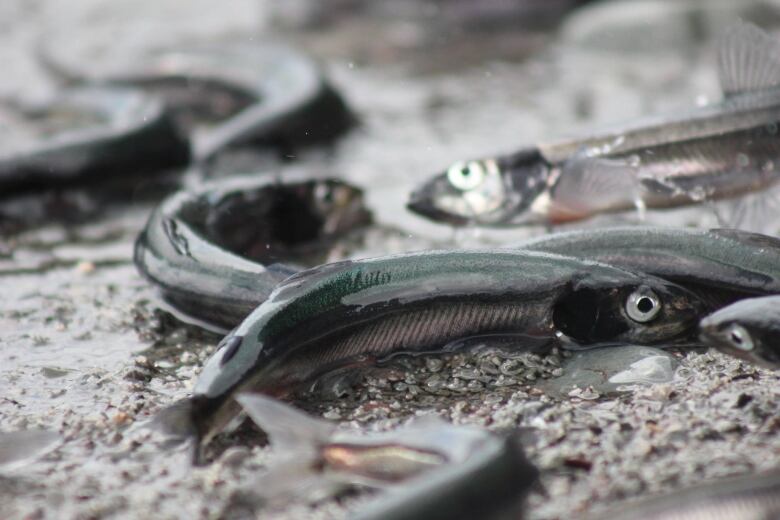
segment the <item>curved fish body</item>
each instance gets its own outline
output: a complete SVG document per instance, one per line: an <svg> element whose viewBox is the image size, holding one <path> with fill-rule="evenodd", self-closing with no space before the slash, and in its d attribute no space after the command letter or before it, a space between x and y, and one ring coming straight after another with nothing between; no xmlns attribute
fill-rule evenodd
<svg viewBox="0 0 780 520"><path fill-rule="evenodd" d="M723 352L771 369L780 369L780 296L765 296L767 297L745 299L724 308L704 318L700 323L700 337L703 343Z"/></svg>
<svg viewBox="0 0 780 520"><path fill-rule="evenodd" d="M450 511L466 496L500 501L502 506L521 503L526 492L536 481L539 471L527 461L519 444L513 439L504 439L481 428L451 424L434 416L415 417L405 425L390 431L359 435L338 429L335 423L312 417L284 403L260 394L241 394L236 398L252 420L267 434L272 450L267 472L251 484L252 489L268 501L320 499L354 486L377 488L386 490L380 498L357 514L362 518L385 518L392 513L397 514L413 504L414 518L426 518L425 513L432 509L441 509L440 515ZM477 478L482 484L474 486ZM418 501L419 496L429 497Z"/></svg>
<svg viewBox="0 0 780 520"><path fill-rule="evenodd" d="M669 280L694 292L714 310L743 298L780 293L780 240L765 235L733 229L716 229L706 230L654 227L617 227L550 234L523 242L517 248L546 252L594 260L629 270L643 272Z"/></svg>
<svg viewBox="0 0 780 520"><path fill-rule="evenodd" d="M0 147L0 196L37 189L114 179L119 175L130 177L148 176L161 170L185 165L190 161L189 141L180 134L163 102L136 89L112 87L90 87L68 90L45 102L30 106L7 107L27 120L36 135L26 142L17 145Z"/></svg>
<svg viewBox="0 0 780 520"><path fill-rule="evenodd" d="M461 463L443 466L417 479L412 480L403 488L390 490L387 494L355 514L352 518L356 520L445 520L455 518L478 518L482 519L521 518L526 496L536 481L538 471L528 462L518 441L509 437L504 439L494 439Z"/></svg>
<svg viewBox="0 0 780 520"><path fill-rule="evenodd" d="M672 283L589 261L527 251L491 250L426 252L328 264L294 275L280 284L268 299L222 341L217 351L206 364L192 396L192 417L200 439L206 440L237 413L232 396L236 391L255 391L272 395L284 395L330 370L373 362L400 353L421 353L499 342L526 349L559 341L571 347L625 343L654 344L688 343L705 307L694 295Z"/></svg>
<svg viewBox="0 0 780 520"><path fill-rule="evenodd" d="M361 190L337 180L289 176L284 183L267 179L239 178L222 180L218 183L205 184L194 190L176 193L167 199L154 211L136 242L134 260L139 271L160 289L164 300L189 319L213 329L225 331L237 326L250 312L267 298L277 284L309 263L320 261L334 240L370 222L370 213L365 209Z"/></svg>
<svg viewBox="0 0 780 520"><path fill-rule="evenodd" d="M666 208L737 196L766 188L780 180L780 62L775 58L780 52L780 42L751 25L740 23L727 32L721 43L719 58L721 84L725 93L724 101L676 116L655 118L605 131L595 136L545 143L497 158L458 162L426 183L412 194L408 207L423 216L457 225L510 226L528 224L553 224L583 219L599 213L641 208Z"/></svg>
<svg viewBox="0 0 780 520"><path fill-rule="evenodd" d="M775 471L770 473L754 474L728 479L718 482L698 486L678 492L633 503L604 515L595 516L591 519L604 518L620 520L767 520L780 518L780 472Z"/></svg>
<svg viewBox="0 0 780 520"><path fill-rule="evenodd" d="M297 146L328 141L342 133L352 124L354 119L342 97L330 86L321 68L312 58L283 45L265 43L261 45L226 45L162 50L140 58L134 63L115 70L101 72L73 71L49 54L41 56L42 61L59 76L71 82L91 82L138 86L161 94L172 107L185 127L192 126L192 120L205 117L224 120L198 135L194 144L194 156L199 161L206 161L228 147L258 144L280 147L286 150Z"/></svg>

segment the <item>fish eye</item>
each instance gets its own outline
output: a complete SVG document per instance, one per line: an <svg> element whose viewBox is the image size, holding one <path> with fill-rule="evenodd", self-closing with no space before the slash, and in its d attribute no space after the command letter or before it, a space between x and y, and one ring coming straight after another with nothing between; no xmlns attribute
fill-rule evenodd
<svg viewBox="0 0 780 520"><path fill-rule="evenodd" d="M733 346L738 349L744 351L753 351L754 345L749 333L745 328L737 324L733 324L725 331L728 339Z"/></svg>
<svg viewBox="0 0 780 520"><path fill-rule="evenodd" d="M661 309L662 304L657 295L650 289L644 286L639 288L630 294L626 302L626 312L630 319L640 323L649 322L657 316Z"/></svg>
<svg viewBox="0 0 780 520"><path fill-rule="evenodd" d="M334 188L326 183L320 183L315 186L314 197L315 195L316 200L324 203L329 204L333 202L335 197Z"/></svg>
<svg viewBox="0 0 780 520"><path fill-rule="evenodd" d="M486 173L482 164L477 161L472 161L465 163L457 163L450 167L447 172L447 177L450 183L456 188L462 191L470 190L480 185L484 180Z"/></svg>

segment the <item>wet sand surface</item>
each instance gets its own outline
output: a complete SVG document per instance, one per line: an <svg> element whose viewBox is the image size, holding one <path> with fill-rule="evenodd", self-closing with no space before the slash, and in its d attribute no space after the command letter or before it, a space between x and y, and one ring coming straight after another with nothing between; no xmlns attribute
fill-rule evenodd
<svg viewBox="0 0 780 520"><path fill-rule="evenodd" d="M269 450L262 435L248 425L219 437L210 450L211 465L194 469L183 446L172 446L142 425L161 409L186 396L220 337L180 323L159 308L154 290L137 273L131 261L132 244L153 205L141 188L128 195L95 202L91 195L73 191L63 198L88 211L80 223L49 221L0 237L0 430L7 431L43 428L61 432L62 444L38 461L0 474L0 518L107 518L111 517L206 518L341 518L373 498L368 492L312 503L265 506L254 492L254 480L264 472ZM330 76L360 116L361 124L329 149L306 150L289 163L261 155L266 175L283 175L289 169L344 177L363 187L379 222L361 242L343 244L333 255L356 257L435 247L507 244L543 230L461 231L423 221L402 208L411 187L454 160L515 149L520 145L642 115L686 108L718 97L711 38L729 15L723 13L699 20L697 34L648 14L622 37L608 17L602 28L590 19L570 20L557 35L519 34L484 41L474 32L448 33L449 46L428 42L426 32L403 18L391 24L354 20L336 30L284 31L286 37L322 56ZM531 494L527 516L533 519L569 518L704 481L780 467L780 375L716 353L640 351L628 347L590 355L512 356L491 352L425 359L403 359L344 381L334 378L300 399L297 405L340 423L344 429L368 432L393 428L412 415L432 410L456 423L475 424L504 433L518 428L531 461L541 469L545 493ZM139 49L181 43L270 38L267 9L259 2L167 2L164 9L155 2L55 2L18 0L0 5L0 56L8 72L0 81L0 96L45 94L55 86L33 57L41 41L71 63L99 65ZM652 214L653 223L708 226L718 223L711 210L700 208ZM361 44L379 26L400 43L388 48ZM646 383L627 386L605 381L644 359L628 379ZM584 227L637 221L635 215L616 215L583 223ZM611 45L629 50L618 54L592 36L616 31ZM40 204L34 197L14 202L29 217ZM777 234L777 224L761 230Z"/></svg>

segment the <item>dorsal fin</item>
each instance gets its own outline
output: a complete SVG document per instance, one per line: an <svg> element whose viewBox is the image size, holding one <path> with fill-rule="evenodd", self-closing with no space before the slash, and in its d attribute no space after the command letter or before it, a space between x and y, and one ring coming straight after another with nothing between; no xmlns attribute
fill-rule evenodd
<svg viewBox="0 0 780 520"><path fill-rule="evenodd" d="M719 78L724 94L728 96L745 92L764 90L780 86L780 41L776 38L754 25L743 21L739 21L727 29L719 44L718 55Z"/></svg>

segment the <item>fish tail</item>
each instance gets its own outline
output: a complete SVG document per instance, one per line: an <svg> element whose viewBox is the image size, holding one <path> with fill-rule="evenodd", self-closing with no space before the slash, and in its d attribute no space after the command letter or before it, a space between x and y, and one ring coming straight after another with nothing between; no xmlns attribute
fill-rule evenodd
<svg viewBox="0 0 780 520"><path fill-rule="evenodd" d="M321 449L331 438L335 425L327 421L311 417L267 395L242 393L235 398L253 421L266 432L273 450L267 472L255 477L252 487L253 492L258 494L269 504L283 504L291 500L303 499L309 502L315 502L336 492L344 486L337 476L323 474L320 470L322 464Z"/></svg>
<svg viewBox="0 0 780 520"><path fill-rule="evenodd" d="M326 443L335 429L335 425L327 421L314 418L279 401L265 395L252 393L241 393L235 398L252 420L268 435L270 444L278 451L284 453L295 453L316 451L318 447Z"/></svg>
<svg viewBox="0 0 780 520"><path fill-rule="evenodd" d="M188 448L191 452L191 463L197 467L203 464L203 457L202 446L203 434L195 419L193 403L192 399L182 399L161 410L152 420L149 426L167 436L178 443L185 443L189 444Z"/></svg>
<svg viewBox="0 0 780 520"><path fill-rule="evenodd" d="M172 437L176 437L184 439L197 437L197 429L194 423L192 413L193 408L191 399L183 399L170 405L158 412L152 421L151 426L156 429Z"/></svg>

